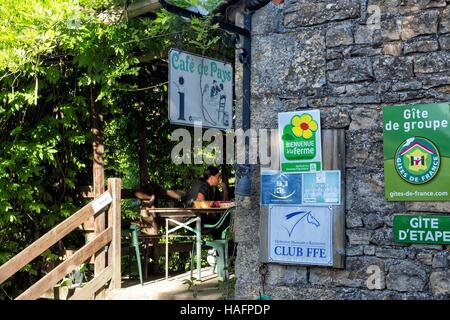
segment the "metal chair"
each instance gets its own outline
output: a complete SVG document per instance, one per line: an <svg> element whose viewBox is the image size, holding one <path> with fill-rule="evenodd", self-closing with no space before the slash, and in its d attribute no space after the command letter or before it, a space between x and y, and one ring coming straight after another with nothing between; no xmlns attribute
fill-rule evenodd
<svg viewBox="0 0 450 320"><path fill-rule="evenodd" d="M131 279L131 261L133 253L131 252L133 251L136 258L138 273L139 271L139 279L142 286L144 283L144 278L142 272L141 252L139 244L139 235L140 229L138 225L132 224L131 223L129 231L122 230L122 236L124 237L124 241L122 243L122 254L128 255L128 273Z"/></svg>
<svg viewBox="0 0 450 320"><path fill-rule="evenodd" d="M202 247L206 248L210 247L216 250L218 255L217 260L216 258L217 263L215 267L219 276L223 278L224 280L228 279L228 243L231 239L230 240L229 234L232 230L234 219L235 212L235 208L230 208L226 210L217 223L213 224L205 224L202 229L218 229L222 228L221 238L208 241L204 241ZM193 242L191 257L191 280L193 277L193 271L195 251L195 242ZM228 224L223 228L223 226L229 216Z"/></svg>

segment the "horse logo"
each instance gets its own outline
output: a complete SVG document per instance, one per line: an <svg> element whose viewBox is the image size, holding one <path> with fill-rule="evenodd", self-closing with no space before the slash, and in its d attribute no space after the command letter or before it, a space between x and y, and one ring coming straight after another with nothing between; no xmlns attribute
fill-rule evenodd
<svg viewBox="0 0 450 320"><path fill-rule="evenodd" d="M298 216L301 215L301 216L297 221L292 227L290 230L287 227L283 226L283 227L288 233L288 234L290 238L295 228L301 220L302 221L306 216L307 220L307 223L314 225L317 229L320 225L320 223L311 213L311 211L298 211L287 214L285 217L286 221Z"/></svg>

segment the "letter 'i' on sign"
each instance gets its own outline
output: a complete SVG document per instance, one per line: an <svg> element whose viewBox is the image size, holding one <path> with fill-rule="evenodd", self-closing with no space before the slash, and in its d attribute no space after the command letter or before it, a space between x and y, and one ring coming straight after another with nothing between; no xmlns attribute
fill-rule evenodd
<svg viewBox="0 0 450 320"><path fill-rule="evenodd" d="M191 126L197 126L199 122L204 127L223 129L231 129L233 116L232 111L233 89L233 69L230 63L196 55L191 53L175 49L169 50L169 82L168 86L169 100L169 119L172 124Z"/></svg>
<svg viewBox="0 0 450 320"><path fill-rule="evenodd" d="M450 201L450 149L450 130L449 126L450 118L450 103L437 103L435 104L425 104L394 106L387 106L383 108L383 131L384 163L385 195L388 201Z"/></svg>
<svg viewBox="0 0 450 320"><path fill-rule="evenodd" d="M305 111L278 113L278 124L280 144L280 157L281 171L286 172L313 172L322 170L321 130L320 123L320 110L309 110Z"/></svg>

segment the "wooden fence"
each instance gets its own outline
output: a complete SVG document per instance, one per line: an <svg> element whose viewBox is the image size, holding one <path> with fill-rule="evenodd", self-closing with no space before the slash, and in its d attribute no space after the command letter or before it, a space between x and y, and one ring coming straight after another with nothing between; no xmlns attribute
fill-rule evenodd
<svg viewBox="0 0 450 320"><path fill-rule="evenodd" d="M0 267L0 285L25 266L94 215L95 237L72 255L16 298L16 300L30 300L37 299L50 290L64 277L80 265L94 256L94 278L77 291L69 299L73 300L103 298L108 288L107 284L109 281L109 289L119 289L121 285L121 209L120 205L121 195L121 179L112 178L108 180L108 190L68 218L59 224ZM107 213L105 209L109 204L109 209Z"/></svg>

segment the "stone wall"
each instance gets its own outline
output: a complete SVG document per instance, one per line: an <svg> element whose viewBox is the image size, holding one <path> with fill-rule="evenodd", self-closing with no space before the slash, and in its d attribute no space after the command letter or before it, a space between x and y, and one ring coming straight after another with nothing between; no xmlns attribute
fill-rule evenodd
<svg viewBox="0 0 450 320"><path fill-rule="evenodd" d="M344 128L346 132L346 269L293 266L270 264L264 291L275 299L436 299L450 297L449 246L433 245L399 245L393 243L392 222L394 213L417 212L421 211L450 213L450 203L386 202L384 195L383 161L371 161L383 158L381 108L387 105L450 101L450 1L441 0L287 0L281 5L270 4L254 13L252 33L252 77L251 128L277 128L277 113L308 108L320 108L322 128ZM236 239L238 243L236 299L255 299L261 291L258 230L261 211L259 204L259 173L254 172L251 202L238 199ZM369 289L366 284L368 277L367 268L372 265L378 266L382 272L380 289ZM381 19L375 29L366 23L377 19L366 9L379 7ZM237 106L237 127L241 127L241 108ZM236 91L240 102L241 83L237 77Z"/></svg>

